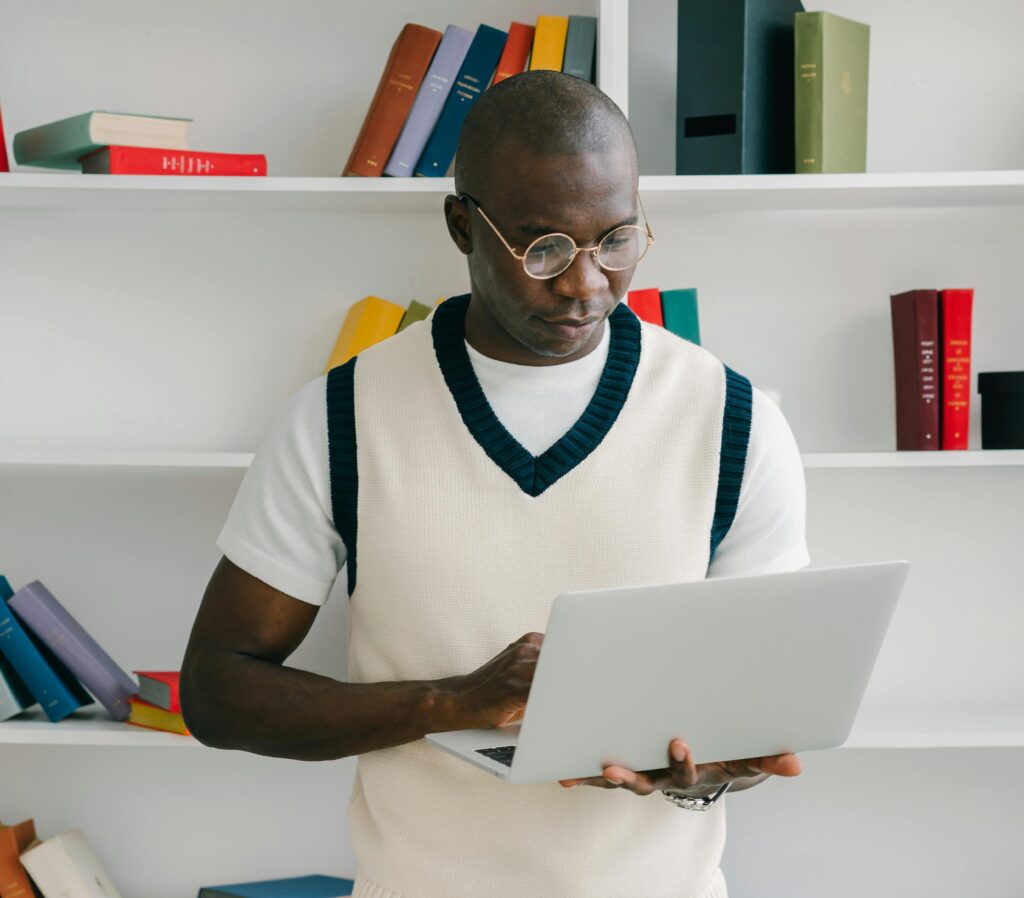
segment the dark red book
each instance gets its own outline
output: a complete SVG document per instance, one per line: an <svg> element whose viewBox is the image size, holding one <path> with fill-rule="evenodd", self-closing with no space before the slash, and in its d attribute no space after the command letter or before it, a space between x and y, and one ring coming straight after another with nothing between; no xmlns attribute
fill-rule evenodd
<svg viewBox="0 0 1024 898"><path fill-rule="evenodd" d="M971 336L973 289L946 289L939 292L940 343L942 356L941 374L942 378L941 393L942 401L941 446L942 450L967 450L968 445L970 402Z"/></svg>
<svg viewBox="0 0 1024 898"><path fill-rule="evenodd" d="M901 451L938 450L940 446L940 399L938 301L937 290L910 290L890 297L893 339L896 403L897 449Z"/></svg>
<svg viewBox="0 0 1024 898"><path fill-rule="evenodd" d="M393 45L377 88L350 156L342 172L343 176L354 175L372 177L380 177L396 143L414 100L442 36L441 32L418 24L406 23Z"/></svg>
<svg viewBox="0 0 1024 898"><path fill-rule="evenodd" d="M237 154L111 145L93 152L81 159L82 172L88 174L151 175L265 176L267 172L267 158L261 154Z"/></svg>
<svg viewBox="0 0 1024 898"><path fill-rule="evenodd" d="M660 289L654 288L628 291L627 302L629 307L640 319L664 327L664 322L661 301Z"/></svg>
<svg viewBox="0 0 1024 898"><path fill-rule="evenodd" d="M496 84L508 77L523 72L532 44L535 30L534 26L517 22L512 22L509 28L507 40L493 77L492 84Z"/></svg>
<svg viewBox="0 0 1024 898"><path fill-rule="evenodd" d="M4 133L2 117L2 110L0 110L0 172L9 172L9 164Z"/></svg>

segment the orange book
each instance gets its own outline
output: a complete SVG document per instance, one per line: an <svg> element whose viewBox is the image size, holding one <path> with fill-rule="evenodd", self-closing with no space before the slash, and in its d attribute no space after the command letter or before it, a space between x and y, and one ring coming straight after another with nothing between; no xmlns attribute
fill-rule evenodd
<svg viewBox="0 0 1024 898"><path fill-rule="evenodd" d="M392 48L376 91L350 156L342 172L343 176L353 175L379 177L396 143L414 100L442 36L442 32L409 22L403 28Z"/></svg>
<svg viewBox="0 0 1024 898"><path fill-rule="evenodd" d="M129 698L130 712L127 723L142 727L177 733L183 735L191 735L180 712L171 712L136 697Z"/></svg>
<svg viewBox="0 0 1024 898"><path fill-rule="evenodd" d="M507 41L493 77L492 84L496 84L508 77L523 72L529 55L535 32L534 26L512 21L509 29Z"/></svg>
<svg viewBox="0 0 1024 898"><path fill-rule="evenodd" d="M0 898L33 898L37 894L33 889L28 875L20 861L20 856L36 839L34 821L30 819L13 826L0 826Z"/></svg>
<svg viewBox="0 0 1024 898"><path fill-rule="evenodd" d="M357 302L350 308L323 373L327 373L333 368L343 364L365 349L395 334L406 311L404 307L388 300L373 296L368 296Z"/></svg>
<svg viewBox="0 0 1024 898"><path fill-rule="evenodd" d="M537 20L533 44L530 70L547 69L562 72L565 46L568 28L568 16L548 16L540 15Z"/></svg>

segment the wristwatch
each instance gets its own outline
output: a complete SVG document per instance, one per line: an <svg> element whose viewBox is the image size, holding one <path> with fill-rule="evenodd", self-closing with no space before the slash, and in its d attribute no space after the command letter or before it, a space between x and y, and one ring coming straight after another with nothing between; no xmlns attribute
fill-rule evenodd
<svg viewBox="0 0 1024 898"><path fill-rule="evenodd" d="M702 797L692 797L684 791L668 788L661 790L664 796L678 807L689 810L704 811L709 809L731 788L731 781L724 784L710 795Z"/></svg>

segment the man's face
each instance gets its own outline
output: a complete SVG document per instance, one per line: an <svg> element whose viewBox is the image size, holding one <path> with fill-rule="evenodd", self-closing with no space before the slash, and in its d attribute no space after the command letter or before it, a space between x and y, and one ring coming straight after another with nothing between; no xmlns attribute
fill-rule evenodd
<svg viewBox="0 0 1024 898"><path fill-rule="evenodd" d="M472 204L449 203L446 210L452 236L468 256L473 295L466 320L466 336L473 347L490 356L513 363L535 365L555 364L583 357L601 341L605 321L628 290L634 268L612 273L601 268L590 253L578 253L567 271L545 281L531 278ZM604 236L620 224L638 224L636 160L631 151L553 156L538 156L523 151L507 155L489 184L472 195L519 256L534 239L549 233L566 233L581 247L596 246Z"/></svg>

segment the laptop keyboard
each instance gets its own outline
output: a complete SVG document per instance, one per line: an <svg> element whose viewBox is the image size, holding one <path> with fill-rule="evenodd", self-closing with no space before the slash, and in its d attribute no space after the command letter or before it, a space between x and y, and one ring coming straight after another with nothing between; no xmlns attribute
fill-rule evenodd
<svg viewBox="0 0 1024 898"><path fill-rule="evenodd" d="M506 766L511 767L514 754L516 749L515 745L498 747L475 750L479 753L493 760Z"/></svg>

